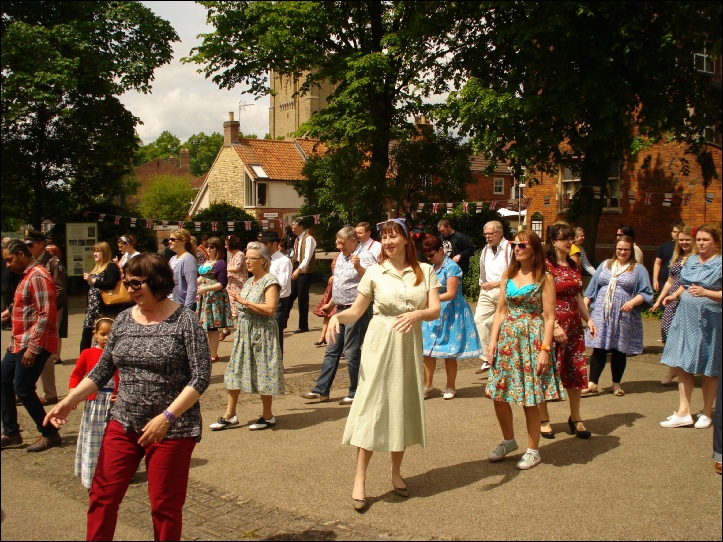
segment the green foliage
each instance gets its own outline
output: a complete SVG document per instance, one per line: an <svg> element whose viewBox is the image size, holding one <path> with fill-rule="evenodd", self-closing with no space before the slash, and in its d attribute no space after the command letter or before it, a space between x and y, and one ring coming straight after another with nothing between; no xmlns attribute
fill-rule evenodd
<svg viewBox="0 0 723 542"><path fill-rule="evenodd" d="M166 160L171 156L179 156L181 145L179 138L167 131L163 131L156 140L146 145L141 146L135 156L134 165L138 166L158 158Z"/></svg>
<svg viewBox="0 0 723 542"><path fill-rule="evenodd" d="M463 294L466 300L471 303L478 301L480 291L479 282L479 262L483 248L479 248L470 259L468 272L463 277L462 283L463 289Z"/></svg>
<svg viewBox="0 0 723 542"><path fill-rule="evenodd" d="M3 207L3 213L11 210L16 218L38 225L44 217L61 222L76 210L100 201L109 201L124 189L121 179L129 170L137 145L134 129L137 119L118 101L118 96L129 90L149 91L154 70L172 59L172 43L179 38L170 25L139 2L102 1L98 2L41 1L35 2L8 1L2 3L2 168L3 200L10 199L17 208Z"/></svg>
<svg viewBox="0 0 723 542"><path fill-rule="evenodd" d="M184 220L188 215L188 210L196 194L191 185L190 178L186 178L169 175L157 175L149 178L148 184L141 194L139 210L143 217L164 219L173 221Z"/></svg>
<svg viewBox="0 0 723 542"><path fill-rule="evenodd" d="M198 177L209 171L216 157L223 146L223 135L217 132L207 136L203 132L190 136L185 145L189 150L191 174Z"/></svg>
<svg viewBox="0 0 723 542"><path fill-rule="evenodd" d="M258 234L261 230L260 224L249 214L241 208L224 201L212 203L208 208L197 213L193 218L194 221L201 221L201 232L191 231L191 234L199 238L203 236L212 237L222 237L229 234L227 222L232 221L236 222L233 234L239 237L243 246L250 241L256 240ZM251 230L244 230L244 224L239 224L238 221L252 221ZM211 221L217 221L217 231L212 231Z"/></svg>

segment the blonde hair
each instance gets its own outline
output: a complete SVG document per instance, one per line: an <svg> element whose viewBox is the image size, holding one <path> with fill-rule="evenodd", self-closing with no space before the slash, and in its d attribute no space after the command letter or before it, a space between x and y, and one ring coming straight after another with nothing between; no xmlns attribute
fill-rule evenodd
<svg viewBox="0 0 723 542"><path fill-rule="evenodd" d="M196 244L194 239L186 229L181 228L171 232L171 236L175 237L176 239L181 240L184 244L184 249L195 257L196 253Z"/></svg>
<svg viewBox="0 0 723 542"><path fill-rule="evenodd" d="M112 255L110 247L108 243L103 240L92 247L94 252L97 251L101 253L101 260L95 264L94 269L90 272L93 274L98 274L105 270L107 266L112 260Z"/></svg>
<svg viewBox="0 0 723 542"><path fill-rule="evenodd" d="M634 248L635 244L633 238L627 235L623 235L616 241L615 246L615 250L612 258L609 259L607 266L609 270L612 270L613 266L617 260L617 245L622 242L626 243L630 245L630 250L629 267L623 272L632 272L637 262L636 261Z"/></svg>
<svg viewBox="0 0 723 542"><path fill-rule="evenodd" d="M691 253L692 255L697 248L693 234L693 226L680 226L678 237L681 234L687 235L692 237ZM677 262L684 257L683 251L679 244L679 240L676 236L674 251L671 259L669 265L672 265Z"/></svg>

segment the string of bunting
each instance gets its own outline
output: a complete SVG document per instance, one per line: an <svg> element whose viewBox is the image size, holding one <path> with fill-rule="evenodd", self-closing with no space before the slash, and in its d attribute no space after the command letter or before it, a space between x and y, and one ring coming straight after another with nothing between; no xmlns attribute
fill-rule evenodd
<svg viewBox="0 0 723 542"><path fill-rule="evenodd" d="M202 221L194 220L185 220L175 221L160 219L131 217L120 215L111 215L104 213L85 211L81 214L85 218L94 219L98 222L111 221L116 225L120 225L121 220L128 220L131 228L136 228L139 221L144 224L146 228L152 228L155 223L166 227L172 224L177 225L179 229L184 228L188 225L193 228L197 232L201 231ZM219 225L225 224L228 232L233 232L237 229L251 231L253 222L259 222L264 229L274 228L278 222L278 226L283 226L282 220L276 219L257 219L259 220L214 221L210 221L212 231L218 231Z"/></svg>
<svg viewBox="0 0 723 542"><path fill-rule="evenodd" d="M674 192L645 191L644 193L643 200L644 205L648 206L652 206L652 200L654 195L663 195L662 206L667 207L671 207L673 204ZM683 206L688 206L692 198L692 193L681 193L679 203ZM715 198L715 193L707 193L705 195L705 204L712 204ZM637 202L635 191L629 190L628 193L630 205Z"/></svg>

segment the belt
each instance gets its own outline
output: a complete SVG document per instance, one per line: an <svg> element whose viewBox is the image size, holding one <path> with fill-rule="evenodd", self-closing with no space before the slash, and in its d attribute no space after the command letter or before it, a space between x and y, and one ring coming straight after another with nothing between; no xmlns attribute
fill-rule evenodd
<svg viewBox="0 0 723 542"><path fill-rule="evenodd" d="M338 305L336 306L338 311L341 310L345 310L351 308L352 305L350 304L348 305Z"/></svg>

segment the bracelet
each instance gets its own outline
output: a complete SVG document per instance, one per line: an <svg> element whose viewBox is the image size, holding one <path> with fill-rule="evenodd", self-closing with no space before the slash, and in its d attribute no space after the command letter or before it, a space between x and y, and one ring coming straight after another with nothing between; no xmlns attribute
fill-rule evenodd
<svg viewBox="0 0 723 542"><path fill-rule="evenodd" d="M551 349L550 345L542 344L540 348L542 350L540 351L545 351L549 353L551 350Z"/></svg>
<svg viewBox="0 0 723 542"><path fill-rule="evenodd" d="M169 425L173 425L177 420L177 417L172 413L168 410L167 409L162 411L165 416Z"/></svg>

